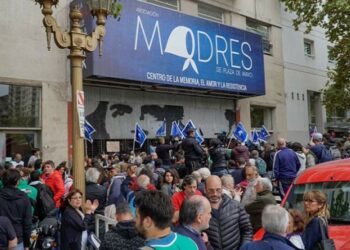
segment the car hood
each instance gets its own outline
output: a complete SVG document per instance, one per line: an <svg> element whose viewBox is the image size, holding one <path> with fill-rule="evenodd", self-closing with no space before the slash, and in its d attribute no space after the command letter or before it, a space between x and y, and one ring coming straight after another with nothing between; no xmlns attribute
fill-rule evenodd
<svg viewBox="0 0 350 250"><path fill-rule="evenodd" d="M329 232L330 238L332 238L334 240L335 244L337 250L350 250L350 239L349 237L350 225L329 225Z"/></svg>

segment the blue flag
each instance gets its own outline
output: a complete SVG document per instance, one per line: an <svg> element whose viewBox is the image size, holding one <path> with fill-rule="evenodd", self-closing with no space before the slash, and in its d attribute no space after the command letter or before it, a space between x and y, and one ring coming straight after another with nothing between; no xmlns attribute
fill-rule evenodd
<svg viewBox="0 0 350 250"><path fill-rule="evenodd" d="M182 131L183 135L186 137L187 137L187 133L188 129L192 128L195 129L196 129L195 125L194 124L190 119Z"/></svg>
<svg viewBox="0 0 350 250"><path fill-rule="evenodd" d="M182 140L184 137L184 136L181 130L178 125L174 120L172 123L171 131L170 135L174 137L180 137Z"/></svg>
<svg viewBox="0 0 350 250"><path fill-rule="evenodd" d="M138 144L139 142L140 148L141 148L146 140L147 136L146 135L139 124L137 123L136 122L135 133L135 140Z"/></svg>
<svg viewBox="0 0 350 250"><path fill-rule="evenodd" d="M156 137L162 137L166 136L166 124L165 119L163 122L156 132Z"/></svg>
<svg viewBox="0 0 350 250"><path fill-rule="evenodd" d="M198 131L195 131L195 138L200 145L204 142L204 138L202 137Z"/></svg>
<svg viewBox="0 0 350 250"><path fill-rule="evenodd" d="M85 139L89 141L90 143L94 143L93 142L92 134L96 131L90 123L85 119L84 128L84 135Z"/></svg>
<svg viewBox="0 0 350 250"><path fill-rule="evenodd" d="M179 121L177 124L180 130L183 131L184 127L184 125Z"/></svg>
<svg viewBox="0 0 350 250"><path fill-rule="evenodd" d="M268 131L265 127L266 126L262 126L262 129L261 127L259 134L258 132L259 138L259 140L266 142L268 138L269 136L270 138L270 135Z"/></svg>
<svg viewBox="0 0 350 250"><path fill-rule="evenodd" d="M232 135L238 140L242 143L246 142L248 138L248 134L244 127L244 126L240 121L236 126L235 130L234 130Z"/></svg>
<svg viewBox="0 0 350 250"><path fill-rule="evenodd" d="M259 144L259 137L258 133L256 129L254 129L251 134L251 139L252 143L257 144Z"/></svg>
<svg viewBox="0 0 350 250"><path fill-rule="evenodd" d="M189 120L182 132L182 135L183 133L184 137L187 137L188 136L187 132L189 128L197 129L196 128L194 124L191 120ZM202 144L204 141L204 139L197 130L195 130L195 138L199 144Z"/></svg>

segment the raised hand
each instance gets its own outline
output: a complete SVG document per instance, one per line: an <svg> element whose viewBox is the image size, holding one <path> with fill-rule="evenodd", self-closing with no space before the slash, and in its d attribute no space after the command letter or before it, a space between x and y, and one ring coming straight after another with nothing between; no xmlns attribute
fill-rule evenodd
<svg viewBox="0 0 350 250"><path fill-rule="evenodd" d="M97 201L96 198L93 202L93 204L90 200L86 200L85 207L84 205L85 209L85 213L88 214L94 213L97 208L99 205L98 199Z"/></svg>

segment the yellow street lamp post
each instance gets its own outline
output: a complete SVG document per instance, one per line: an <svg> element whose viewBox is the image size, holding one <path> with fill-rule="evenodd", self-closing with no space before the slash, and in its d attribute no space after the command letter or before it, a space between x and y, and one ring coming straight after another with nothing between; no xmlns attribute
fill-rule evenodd
<svg viewBox="0 0 350 250"><path fill-rule="evenodd" d="M71 62L71 79L72 91L73 113L73 166L74 186L79 189L85 194L84 154L84 138L81 133L78 114L77 95L78 92L83 90L83 80L82 63L85 58L84 51L93 52L99 44L100 56L102 53L102 47L103 37L105 34L105 24L107 16L112 13L112 0L87 0L88 3L91 10L91 14L97 18L95 30L89 35L85 34L80 27L80 23L83 17L82 14L77 6L70 10L71 27L70 31L62 31L56 20L52 15L52 7L56 5L60 0L36 0L42 9L42 13L44 16L43 23L46 29L48 51L51 47L51 35L53 34L56 45L60 48L69 48L70 50L69 58Z"/></svg>

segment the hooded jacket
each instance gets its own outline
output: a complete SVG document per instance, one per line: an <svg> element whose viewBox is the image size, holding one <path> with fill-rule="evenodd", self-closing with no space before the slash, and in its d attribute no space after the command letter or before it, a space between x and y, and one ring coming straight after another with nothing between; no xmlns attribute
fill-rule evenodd
<svg viewBox="0 0 350 250"><path fill-rule="evenodd" d="M234 159L236 162L241 158L243 158L248 164L249 160L249 151L247 147L243 145L239 145L235 147L232 151Z"/></svg>
<svg viewBox="0 0 350 250"><path fill-rule="evenodd" d="M12 224L15 230L17 238L19 243L23 242L25 247L29 247L30 243L31 230L32 220L32 214L30 201L26 194L17 188L15 187L6 187L0 190L0 215L8 217Z"/></svg>
<svg viewBox="0 0 350 250"><path fill-rule="evenodd" d="M106 233L99 249L102 250L125 250L123 249L133 250L140 249L140 247L144 246L144 241L138 234L135 228L135 221L120 221L116 226L111 228L111 230Z"/></svg>
<svg viewBox="0 0 350 250"><path fill-rule="evenodd" d="M63 180L62 175L58 170L54 170L50 175L48 175L44 173L41 177L44 181L45 184L51 189L54 194L54 200L57 208L59 208L61 204L61 199L64 195L65 191L64 183Z"/></svg>
<svg viewBox="0 0 350 250"><path fill-rule="evenodd" d="M210 157L213 162L211 167L212 169L213 170L217 168L227 168L228 164L228 157L226 152L226 148L222 146L217 146L217 147L210 149L209 154L210 152Z"/></svg>
<svg viewBox="0 0 350 250"><path fill-rule="evenodd" d="M297 174L298 175L303 171L306 169L306 157L304 153L302 152L296 152L298 158L300 163L300 168Z"/></svg>

